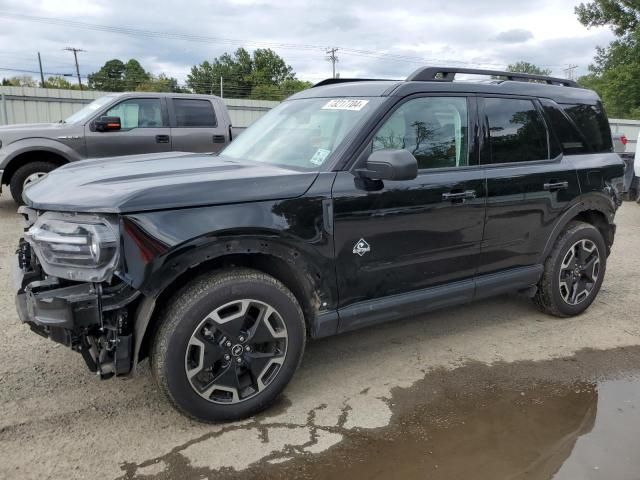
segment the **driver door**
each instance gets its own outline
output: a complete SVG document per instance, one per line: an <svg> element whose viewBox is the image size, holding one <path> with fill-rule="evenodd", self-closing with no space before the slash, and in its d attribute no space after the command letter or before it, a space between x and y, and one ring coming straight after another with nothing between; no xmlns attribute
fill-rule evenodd
<svg viewBox="0 0 640 480"><path fill-rule="evenodd" d="M149 153L167 152L171 151L171 134L167 119L166 109L162 98L128 98L110 108L98 116L110 116L121 117L121 130L97 132L91 121L85 126L85 135L88 158L116 156Z"/></svg>
<svg viewBox="0 0 640 480"><path fill-rule="evenodd" d="M334 229L339 298L340 330L347 330L378 321L376 316L390 309L399 315L411 311L401 308L405 299L408 305L420 299L418 309L430 298L435 302L440 300L422 293L445 291L455 302L473 297L473 278L476 272L484 225L486 194L485 172L478 164L476 141L477 135L475 100L462 97L422 97L408 100L397 108L374 135L368 147L368 151L388 148L409 150L418 160L418 178L406 181L373 181L360 178L352 172L343 171L337 174L333 189Z"/></svg>

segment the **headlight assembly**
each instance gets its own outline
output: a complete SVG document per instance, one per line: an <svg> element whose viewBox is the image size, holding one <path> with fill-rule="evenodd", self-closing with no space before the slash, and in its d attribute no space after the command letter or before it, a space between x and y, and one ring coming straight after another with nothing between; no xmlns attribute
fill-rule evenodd
<svg viewBox="0 0 640 480"><path fill-rule="evenodd" d="M117 265L119 254L119 235L116 221L96 215L83 215L63 214L55 212L47 212L39 216L24 237L32 245L45 272L49 275L70 280L94 282L108 281Z"/></svg>

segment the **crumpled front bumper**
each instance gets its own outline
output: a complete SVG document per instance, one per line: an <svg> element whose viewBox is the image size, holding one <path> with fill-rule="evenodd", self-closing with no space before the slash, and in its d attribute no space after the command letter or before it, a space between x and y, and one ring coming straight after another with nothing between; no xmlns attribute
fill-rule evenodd
<svg viewBox="0 0 640 480"><path fill-rule="evenodd" d="M109 373L126 374L131 368L131 348L132 336L127 327L127 317L131 306L140 293L126 284L107 285L92 283L76 283L66 282L54 277L46 277L35 261L29 244L21 239L16 255L16 260L13 272L16 308L20 321L28 324L32 331L80 352L91 370L103 373L102 364L111 363ZM109 355L102 353L107 348L111 348ZM114 362L119 358L120 363Z"/></svg>

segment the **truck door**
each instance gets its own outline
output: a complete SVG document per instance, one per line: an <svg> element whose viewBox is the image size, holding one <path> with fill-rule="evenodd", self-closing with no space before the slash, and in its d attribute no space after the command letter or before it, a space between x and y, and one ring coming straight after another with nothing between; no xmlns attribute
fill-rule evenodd
<svg viewBox="0 0 640 480"><path fill-rule="evenodd" d="M182 98L169 98L169 110L171 122L172 147L174 151L217 153L228 143L228 127L223 116L217 117L213 103L210 99Z"/></svg>
<svg viewBox="0 0 640 480"><path fill-rule="evenodd" d="M97 132L92 121L85 125L85 134L88 158L163 152L171 151L170 129L168 125L166 110L163 100L159 97L155 98L147 97L143 98L127 98L98 115L119 117L121 121L121 130Z"/></svg>

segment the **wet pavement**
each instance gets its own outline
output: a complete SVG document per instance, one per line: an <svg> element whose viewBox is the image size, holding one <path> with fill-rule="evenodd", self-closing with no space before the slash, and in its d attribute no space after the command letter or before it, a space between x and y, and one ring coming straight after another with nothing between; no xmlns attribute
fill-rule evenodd
<svg viewBox="0 0 640 480"><path fill-rule="evenodd" d="M178 448L170 454L147 462L146 469L161 463L163 471L149 475L136 475L132 469L121 478L246 479L477 479L579 480L598 479L640 479L640 346L606 351L583 350L572 357L547 361L486 364L473 362L452 371L435 370L409 388L396 388L385 401L393 413L389 426L377 429L346 429L339 424L335 427L316 427L315 435L340 435L344 440L318 455L298 447L285 448L285 454L266 459L241 472L225 469L215 471L191 466ZM264 441L268 441L268 419L262 419L266 428Z"/></svg>

